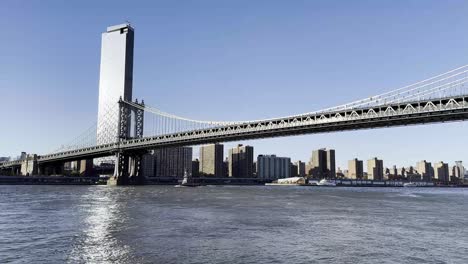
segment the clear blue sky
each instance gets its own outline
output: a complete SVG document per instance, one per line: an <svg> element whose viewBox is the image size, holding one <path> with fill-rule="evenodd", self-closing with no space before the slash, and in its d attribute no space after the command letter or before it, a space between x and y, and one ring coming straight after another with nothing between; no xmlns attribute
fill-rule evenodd
<svg viewBox="0 0 468 264"><path fill-rule="evenodd" d="M366 97L400 87L468 63L468 1L462 1L236 1L31 1L3 0L0 4L0 23L2 27L0 46L0 110L2 114L0 144L0 156L18 155L20 151L43 154L67 142L96 120L100 51L100 35L108 26L129 20L135 28L134 96L145 99L147 103L169 112L199 119L226 120L241 120L280 116L311 111ZM443 161L468 160L468 122L324 134L241 142L254 145L256 154L276 154L304 160L309 159L313 149L327 147L336 149L337 165L344 166L350 158L358 157L365 160L377 155L384 159L384 166L413 164L418 160Z"/></svg>

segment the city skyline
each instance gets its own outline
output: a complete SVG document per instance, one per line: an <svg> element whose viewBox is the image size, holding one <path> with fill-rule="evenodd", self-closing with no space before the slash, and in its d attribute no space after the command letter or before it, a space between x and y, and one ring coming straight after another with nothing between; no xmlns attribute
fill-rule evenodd
<svg viewBox="0 0 468 264"><path fill-rule="evenodd" d="M188 147L182 147L153 150L152 153L164 151L179 153L189 151L190 156L179 157L173 154L174 159L168 158L161 164L171 161L172 168L178 168L178 172L171 175L181 177L187 172L192 172L188 160L197 163L197 171L192 173L206 177L220 178L224 177L270 179L286 178L292 176L308 176L312 175L319 178L337 178L344 177L348 179L365 179L381 181L386 180L397 180L401 177L407 177L418 176L421 180L429 182L433 179L440 179L438 171L439 167L443 168L444 177L446 181L449 177L462 178L466 177L466 170L463 165L463 161L448 162L419 160L416 164L387 164L382 157L374 157L365 161L355 157L349 160L347 167L332 166L335 162L334 156L337 150L322 148L311 151L309 162L305 163L299 160L293 160L288 156L280 157L273 153L254 153L255 147L239 145L233 148L228 149L226 156L222 155L225 146L221 144L207 144L199 147L206 153L200 158L191 155L196 148ZM171 177L160 173L152 174L145 173L144 177ZM241 159L232 157L241 153L245 153ZM232 166L236 166L239 172L233 173ZM199 163L204 164L208 169L200 167ZM214 173L217 166L221 172ZM189 159L183 163L179 160ZM146 171L146 165L143 165L143 170ZM248 171L254 167L253 173ZM156 166L156 162L149 167ZM146 158L154 154L148 154ZM245 161L239 163L240 159ZM235 159L235 164L231 163Z"/></svg>
<svg viewBox="0 0 468 264"><path fill-rule="evenodd" d="M429 66L422 66L417 63L423 61L421 56L431 49L422 49L419 53L411 43L407 43L408 49L414 52L411 66L406 65L407 69L417 66L417 69L395 71L397 64L392 58L386 58L393 62L386 70L392 70L391 74L385 78L379 78L385 71L373 68L371 63L360 63L356 73L345 78L351 85L353 92L341 88L344 84L332 78L325 79L319 74L305 75L311 67L319 73L326 73L331 77L348 73L345 67L324 66L324 72L316 68L320 63L290 63L281 68L269 68L270 70L284 71L279 84L291 84L297 76L292 70L300 70L305 82L298 85L302 89L296 90L288 85L286 90L280 85L271 85L278 77L273 74L268 74L268 78L259 74L252 75L240 68L245 67L253 71L253 66L258 67L266 66L264 61L255 56L242 58L246 61L237 63L232 69L232 57L215 58L216 52L210 53L199 44L189 48L184 47L183 51L196 53L202 51L207 57L205 67L217 62L224 66L215 76L216 82L204 75L198 79L194 73L201 73L195 69L188 67L194 63L203 63L199 58L187 61L179 56L177 52L170 52L163 56L169 68L165 71L160 64L157 69L161 70L161 75L150 73L152 61L144 59L150 54L149 59L157 61L159 57L153 55L162 51L160 46L155 47L143 45L146 41L154 44L158 35L151 31L151 23L144 23L146 19L130 19L136 28L137 34L135 64L135 79L134 92L140 98L149 99L165 110L196 117L201 116L220 120L231 119L253 119L260 117L291 114L314 110L327 106L346 102L364 96L370 96L381 91L386 91L429 76L433 73L449 69L462 64L467 53L458 53L456 48L449 53L453 55L457 54L457 57L431 59ZM12 53L23 51L32 58L31 64L22 71L36 81L35 86L28 86L26 81L15 74L9 75L0 81L1 87L8 87L14 84L15 89L6 91L6 95L15 98L21 93L30 93L33 98L22 97L23 106L17 111L8 116L6 122L14 125L19 131L5 131L8 141L2 139L2 156L16 156L21 151L43 154L56 147L58 142L66 143L70 138L61 135L76 135L78 129L89 124L90 119L94 120L97 113L95 103L97 99L97 84L91 82L97 80L97 71L93 72L98 64L99 56L91 57L99 53L99 48L92 50L90 46L101 41L97 34L89 34L90 30L84 30L79 43L88 48L82 50L80 45L58 40L53 44L62 46L53 52L44 47L44 54L55 54L59 56L70 49L74 50L88 59L76 64L77 57L69 55L72 60L57 60L53 55L50 59L51 67L38 70L36 62L42 55L30 54L20 45L16 48L10 42L8 47ZM348 159L343 157L359 157L366 160L373 156L381 157L393 164L400 164L402 160L414 160L413 164L421 159L436 161L466 160L466 148L463 144L463 134L468 126L464 122L460 123L394 128L302 136L295 137L226 143L225 146L229 148L238 144L255 145L262 153L274 153L280 156L290 155L293 160L308 160L309 149L317 149L325 145L333 149L341 149L342 156L337 155L337 167L344 167ZM229 93L223 100L241 100L245 103L239 107L231 109L222 106L223 102L216 102L215 96L219 95L218 86L224 80L230 80L228 87L241 87L247 84L251 89L242 88L241 93ZM232 43L225 39L214 38L202 43L208 46L212 43L225 44L237 52L245 51L251 55L261 47L254 45L246 47L241 44L248 38L237 34ZM299 55L305 57L318 54L314 50L303 45L296 39L292 38L289 44L300 45L302 51L288 54L279 44L269 43L272 52L290 56L300 62ZM173 59L186 70L182 71L184 78L187 77L191 82L184 83L189 87L184 87L174 72L166 72L173 70L175 65L168 63L168 59ZM312 34L322 32L319 28L315 28L309 32L305 30L311 21L305 20L296 24L298 32L307 32L306 37L311 41ZM50 25L51 20L42 20L52 32L44 32L45 36L54 32L66 35L68 31L57 25ZM104 27L115 22L100 20L91 22L100 26L89 26L92 30L101 32ZM53 101L57 105L44 105L32 100L35 96L43 97ZM79 100L70 100L69 85L78 89L76 85L86 83L84 91L74 88L73 93ZM26 12L30 12L32 16L42 17L46 14L44 9L32 10L26 8ZM333 87L338 93L329 94L323 89L306 90L310 87ZM267 33L267 39L274 40L272 32L265 32L258 28L254 31L243 28L247 33L262 32ZM18 27L20 31L25 29L33 21L25 19ZM34 117L38 114L49 117L45 119L40 119L43 126L38 126ZM280 92L281 96L272 96L264 92L272 88ZM75 77L66 68L71 65L79 70ZM373 55L372 50L360 50L359 56ZM299 5L284 10L290 14L298 11ZM324 43L331 43L335 36L329 35L324 38ZM21 36L12 33L12 42L21 41ZM390 147L385 139L390 136L396 138ZM357 42L353 46L343 46L344 51L359 47ZM10 106L9 100L1 106L3 113ZM370 79L363 79L365 71L371 70L376 75L365 75ZM36 86L45 87L40 96L35 89ZM354 56L347 51L345 58L351 62ZM208 101L200 106L199 96L203 96ZM227 78L228 71L237 76L235 80ZM6 55L6 63L3 67L8 74L9 69L5 68L11 57ZM433 140L442 132L444 136L442 141ZM459 28L455 27L445 34L455 34ZM37 131L37 138L33 138L27 131ZM463 39L460 44L460 52L467 46ZM43 42L51 45L50 39L38 37ZM64 124L50 131L50 127L57 123ZM442 149L446 150L442 158L440 151L430 151L434 149ZM55 73L59 66L65 68L60 70L62 77ZM57 115L57 107L64 111L62 116ZM259 99L268 99L269 103L258 103ZM389 21L379 20L385 27ZM70 28L78 27L78 24L70 23ZM48 82L39 75L44 72ZM389 49L405 54L401 49ZM17 123L16 119L29 121ZM170 93L179 94L176 99ZM267 52L260 55L265 56L272 54ZM18 63L24 62L20 55ZM210 88L201 88L205 83ZM391 48L388 44L380 48ZM379 90L371 89L375 86L379 86ZM331 22L324 27L332 27ZM216 33L223 32L218 27ZM179 39L179 34L171 40ZM212 107L221 111L211 111ZM363 84L367 89L360 90ZM19 139L25 132L27 136ZM10 7L14 12L15 4ZM297 95L292 98L288 93ZM346 29L340 27L337 32ZM397 29L391 32L395 36ZM159 33L162 28L155 28ZM195 87L196 93L190 92ZM278 148L279 144L287 147ZM367 14L366 19L373 17ZM237 45L244 49L236 49ZM325 62L325 58L317 61ZM449 51L444 49L444 55ZM166 78L161 84L161 78ZM143 88L153 86L158 88ZM359 144L359 150L354 149ZM191 68L194 72L186 71ZM380 83L383 79L387 83ZM215 34L210 31L206 34ZM35 105L38 109L32 110ZM315 6L309 3L309 7ZM85 68L91 68L88 72ZM463 147L459 147L461 141ZM259 9L254 10L261 13ZM312 55L304 54L308 52Z"/></svg>

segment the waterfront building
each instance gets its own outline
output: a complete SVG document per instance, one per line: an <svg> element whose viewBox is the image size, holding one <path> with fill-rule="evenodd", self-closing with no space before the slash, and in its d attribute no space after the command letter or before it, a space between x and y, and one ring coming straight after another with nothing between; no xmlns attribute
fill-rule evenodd
<svg viewBox="0 0 468 264"><path fill-rule="evenodd" d="M406 175L416 174L415 173L415 171L413 166L410 166L404 169L406 170Z"/></svg>
<svg viewBox="0 0 468 264"><path fill-rule="evenodd" d="M336 169L335 154L335 150L331 149L330 149L326 151L327 167L328 176L327 177L331 178L335 178L336 176Z"/></svg>
<svg viewBox="0 0 468 264"><path fill-rule="evenodd" d="M352 159L354 160L349 160L348 163L348 175L347 177L351 179L362 179L364 175L363 172L363 161L356 158Z"/></svg>
<svg viewBox="0 0 468 264"><path fill-rule="evenodd" d="M434 164L434 179L440 182L444 183L448 183L449 181L449 168L448 164L441 161L439 162Z"/></svg>
<svg viewBox="0 0 468 264"><path fill-rule="evenodd" d="M221 144L211 144L204 146L200 147L199 160L200 158L200 176L208 176L223 177L223 170L224 146Z"/></svg>
<svg viewBox="0 0 468 264"><path fill-rule="evenodd" d="M371 159L367 161L367 172L368 174L367 179L372 180L383 180L383 160L380 160L375 157L376 158Z"/></svg>
<svg viewBox="0 0 468 264"><path fill-rule="evenodd" d="M432 167L431 162L427 162L426 160L422 160L422 161L417 162L416 167L418 172L421 176L423 181L429 182L432 181L432 180L434 176L434 170Z"/></svg>
<svg viewBox="0 0 468 264"><path fill-rule="evenodd" d="M278 157L275 155L259 155L257 158L257 178L264 180L274 180L282 178L287 178L291 177L291 173L290 166L291 162L290 158L286 157Z"/></svg>
<svg viewBox="0 0 468 264"><path fill-rule="evenodd" d="M144 177L148 177L165 178L169 177L178 178L183 178L186 173L190 175L192 174L192 147L174 147L172 148L165 148L157 149L153 150L151 154L144 155L142 161L142 173Z"/></svg>
<svg viewBox="0 0 468 264"><path fill-rule="evenodd" d="M227 157L226 158L223 163L223 166L222 177L228 177L229 175L229 161Z"/></svg>
<svg viewBox="0 0 468 264"><path fill-rule="evenodd" d="M298 166L294 163L290 163L290 171L291 177L295 177L298 176Z"/></svg>
<svg viewBox="0 0 468 264"><path fill-rule="evenodd" d="M150 153L148 154L143 155L141 161L141 174L143 177L150 178L155 177L155 172L154 155L154 151L150 151Z"/></svg>
<svg viewBox="0 0 468 264"><path fill-rule="evenodd" d="M120 98L127 101L132 101L133 63L134 37L134 30L128 23L119 25L108 27L106 32L102 33L100 75L99 88L98 120L97 125L97 144L105 144L115 142L118 135L119 109L118 102Z"/></svg>
<svg viewBox="0 0 468 264"><path fill-rule="evenodd" d="M344 177L347 178L348 178L349 172L347 169L344 169L343 172Z"/></svg>
<svg viewBox="0 0 468 264"><path fill-rule="evenodd" d="M452 174L453 177L460 179L464 178L465 173L465 169L462 163L462 161L455 161L455 166L453 167Z"/></svg>
<svg viewBox="0 0 468 264"><path fill-rule="evenodd" d="M199 177L199 171L200 163L198 159L196 159L192 161L192 176L195 177Z"/></svg>
<svg viewBox="0 0 468 264"><path fill-rule="evenodd" d="M337 171L336 172L336 178L342 179L346 177L346 173L345 175L344 171L340 170L342 169L338 167Z"/></svg>
<svg viewBox="0 0 468 264"><path fill-rule="evenodd" d="M297 168L296 175L300 177L304 177L306 174L306 166L304 161L303 163L300 159L299 161L295 162L296 168Z"/></svg>
<svg viewBox="0 0 468 264"><path fill-rule="evenodd" d="M406 174L406 169L403 167L397 169L397 174L398 178L404 178Z"/></svg>
<svg viewBox="0 0 468 264"><path fill-rule="evenodd" d="M392 177L390 173L390 170L387 166L384 170L384 174L383 175L385 180L393 179L392 178Z"/></svg>
<svg viewBox="0 0 468 264"><path fill-rule="evenodd" d="M0 157L0 162L6 162L10 160L10 157Z"/></svg>
<svg viewBox="0 0 468 264"><path fill-rule="evenodd" d="M396 179L399 178L398 175L398 170L396 165L394 165L391 170L390 173L392 175L392 179Z"/></svg>
<svg viewBox="0 0 468 264"><path fill-rule="evenodd" d="M254 150L252 146L244 146L240 143L237 147L231 148L229 151L228 162L229 160L229 177L244 178L249 178L253 177Z"/></svg>
<svg viewBox="0 0 468 264"><path fill-rule="evenodd" d="M311 159L308 165L308 174L316 178L332 178L336 177L335 156L335 150L331 149L328 150L324 149L313 150Z"/></svg>

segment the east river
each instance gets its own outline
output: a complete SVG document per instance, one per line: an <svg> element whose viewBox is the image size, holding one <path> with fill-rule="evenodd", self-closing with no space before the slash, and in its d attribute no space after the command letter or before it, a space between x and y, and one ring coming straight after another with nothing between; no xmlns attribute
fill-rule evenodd
<svg viewBox="0 0 468 264"><path fill-rule="evenodd" d="M468 189L434 188L385 188L257 186L208 186L193 188L177 188L170 186L111 187L103 186L37 186L0 186L0 263L468 263Z"/></svg>

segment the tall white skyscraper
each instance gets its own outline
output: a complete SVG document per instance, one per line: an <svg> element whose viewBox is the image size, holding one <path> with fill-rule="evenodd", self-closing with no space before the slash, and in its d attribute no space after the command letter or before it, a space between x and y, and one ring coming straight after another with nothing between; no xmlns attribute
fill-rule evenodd
<svg viewBox="0 0 468 264"><path fill-rule="evenodd" d="M132 99L133 64L134 36L134 30L128 23L109 27L102 35L101 57L100 72L99 95L97 134L97 144L103 144L115 142L118 136L119 107L118 105L119 97L130 102Z"/></svg>

